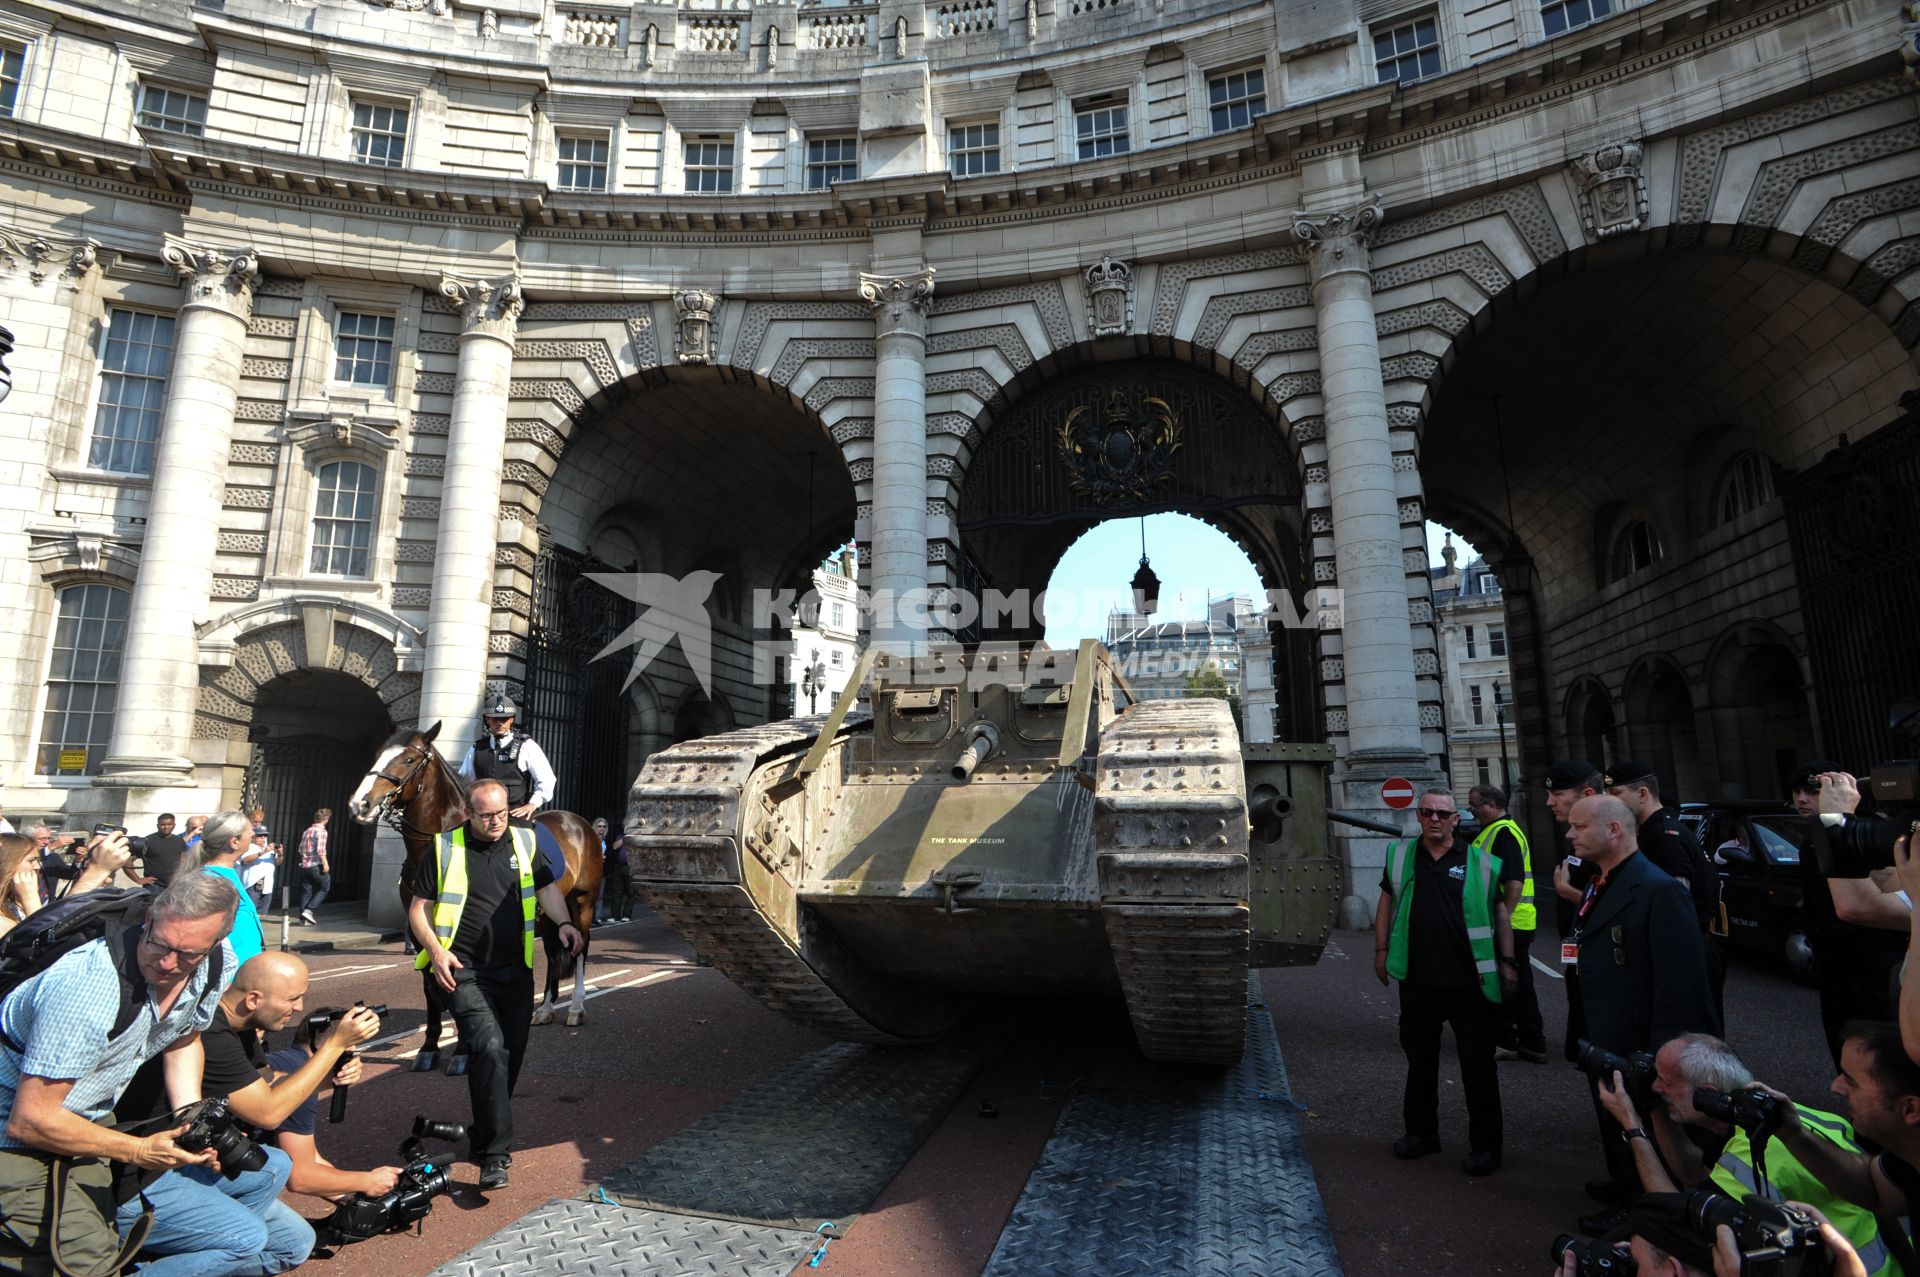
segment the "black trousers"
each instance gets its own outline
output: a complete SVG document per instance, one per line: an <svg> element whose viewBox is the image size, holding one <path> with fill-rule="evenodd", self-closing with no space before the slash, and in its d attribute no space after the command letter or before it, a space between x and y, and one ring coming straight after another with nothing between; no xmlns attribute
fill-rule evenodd
<svg viewBox="0 0 1920 1277"><path fill-rule="evenodd" d="M1513 993L1499 1008L1497 1042L1501 1048L1545 1052L1544 1028L1536 991L1530 957L1530 949L1536 931L1516 929L1512 931L1514 956L1517 960L1518 983Z"/></svg>
<svg viewBox="0 0 1920 1277"><path fill-rule="evenodd" d="M513 1132L511 1097L525 1054L534 1006L533 972L519 965L479 970L463 968L455 973L456 987L448 1002L461 1041L469 1053L468 1083L472 1112L469 1136L470 1154L477 1160L510 1153Z"/></svg>
<svg viewBox="0 0 1920 1277"><path fill-rule="evenodd" d="M1408 1135L1439 1142L1438 1084L1442 1025L1452 1025L1468 1111L1469 1146L1472 1151L1500 1153L1503 1143L1503 1124L1497 1068L1493 1056L1497 1008L1476 989L1453 988L1401 981L1399 1038L1409 1066L1403 1101L1403 1117Z"/></svg>
<svg viewBox="0 0 1920 1277"><path fill-rule="evenodd" d="M1822 1026L1837 1070L1839 1066L1842 1028L1851 1020L1891 1021L1897 1018L1892 979L1903 959L1902 951L1845 946L1816 938L1817 972Z"/></svg>
<svg viewBox="0 0 1920 1277"><path fill-rule="evenodd" d="M1623 1139L1621 1125L1606 1109L1601 1100L1597 1081L1589 1076L1587 1080L1601 1136L1601 1144L1609 1180L1620 1187L1629 1197L1638 1196L1643 1189L1631 1149Z"/></svg>

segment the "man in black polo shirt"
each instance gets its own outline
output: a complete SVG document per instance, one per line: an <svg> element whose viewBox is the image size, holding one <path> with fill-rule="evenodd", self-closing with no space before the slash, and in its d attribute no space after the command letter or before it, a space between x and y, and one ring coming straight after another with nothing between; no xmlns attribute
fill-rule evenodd
<svg viewBox="0 0 1920 1277"><path fill-rule="evenodd" d="M1470 1175L1486 1175L1500 1168L1504 1128L1494 1054L1497 1013L1504 993L1510 995L1518 982L1504 886L1521 879L1522 865L1506 862L1457 838L1458 812L1450 793L1430 788L1418 800L1419 839L1390 845L1375 922L1375 973L1384 985L1390 975L1401 980L1399 1031L1409 1069L1402 1103L1406 1132L1392 1147L1396 1157L1415 1158L1439 1151L1438 1073L1442 1025L1452 1023L1469 1115L1469 1152L1461 1167Z"/></svg>
<svg viewBox="0 0 1920 1277"><path fill-rule="evenodd" d="M164 887L170 883L187 849L183 839L175 833L175 815L166 812L157 818L155 831L147 836L142 860L144 870L143 885Z"/></svg>
<svg viewBox="0 0 1920 1277"><path fill-rule="evenodd" d="M533 967L535 905L558 925L560 941L577 954L585 942L570 920L557 881L554 855L540 852L533 826L509 823L509 797L501 781L475 781L469 796L470 821L456 830L438 835L431 853L418 859L408 922L422 949L417 961L450 996L450 1009L470 1058L468 1082L474 1117L469 1129L471 1155L481 1166L480 1186L486 1190L507 1185L512 1137L511 1096L525 1052L534 1004Z"/></svg>

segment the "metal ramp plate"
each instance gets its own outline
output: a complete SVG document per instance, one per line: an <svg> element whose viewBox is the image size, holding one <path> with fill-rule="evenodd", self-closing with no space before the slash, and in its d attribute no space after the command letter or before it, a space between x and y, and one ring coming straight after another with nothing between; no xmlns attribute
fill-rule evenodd
<svg viewBox="0 0 1920 1277"><path fill-rule="evenodd" d="M599 1187L624 1205L681 1214L698 1215L810 1232L824 1220L844 1226L868 1207L946 1113L988 1053L983 1043L955 1041L920 1048L879 1048L844 1043L832 1045L804 1057L607 1176Z"/></svg>
<svg viewBox="0 0 1920 1277"><path fill-rule="evenodd" d="M547 1203L460 1256L435 1269L430 1277L530 1277L556 1274L613 1277L786 1277L818 1242L803 1232L642 1210L577 1199L560 1199Z"/></svg>
<svg viewBox="0 0 1920 1277"><path fill-rule="evenodd" d="M1264 1008L1248 1008L1246 1049L1240 1063L1224 1071L1114 1060L1094 1069L1070 1098L985 1270L984 1277L1038 1277L1061 1274L1202 1274L1223 1277L1337 1277L1341 1270L1270 1019Z"/></svg>

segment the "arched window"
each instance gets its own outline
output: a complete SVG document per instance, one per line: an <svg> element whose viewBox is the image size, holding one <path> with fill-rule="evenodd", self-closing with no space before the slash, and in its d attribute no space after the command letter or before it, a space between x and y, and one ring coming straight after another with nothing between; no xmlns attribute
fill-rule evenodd
<svg viewBox="0 0 1920 1277"><path fill-rule="evenodd" d="M1717 524L1724 524L1759 507L1774 497L1772 465L1765 455L1756 450L1746 450L1735 456L1724 470L1716 506Z"/></svg>
<svg viewBox="0 0 1920 1277"><path fill-rule="evenodd" d="M1612 558L1611 580L1619 580L1639 571L1664 558L1664 550L1658 534L1646 520L1634 520L1624 527L1616 540Z"/></svg>
<svg viewBox="0 0 1920 1277"><path fill-rule="evenodd" d="M104 584L71 585L59 591L46 701L36 757L35 774L50 776L96 775L110 743L128 610L129 591Z"/></svg>
<svg viewBox="0 0 1920 1277"><path fill-rule="evenodd" d="M313 574L365 579L369 574L377 475L373 467L359 462L341 461L322 465L317 476L309 571Z"/></svg>

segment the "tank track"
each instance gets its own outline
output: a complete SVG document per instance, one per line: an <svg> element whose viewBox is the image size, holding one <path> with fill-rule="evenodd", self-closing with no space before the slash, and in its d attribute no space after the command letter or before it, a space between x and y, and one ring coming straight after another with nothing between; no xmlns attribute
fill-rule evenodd
<svg viewBox="0 0 1920 1277"><path fill-rule="evenodd" d="M798 946L768 920L742 882L740 859L756 853L766 860L769 836L791 838L777 811L746 811L749 781L762 766L795 765L818 735L822 719L802 719L746 728L677 745L655 753L634 783L627 825L634 888L651 907L733 983L762 1004L836 1039L881 1044L904 1044L938 1037L952 1022L937 1003L917 1007L842 955L837 939L802 906L795 914ZM869 1010L882 1009L882 1017L862 1013L839 989ZM749 821L768 821L750 837Z"/></svg>
<svg viewBox="0 0 1920 1277"><path fill-rule="evenodd" d="M1095 783L1094 833L1104 922L1137 1040L1148 1058L1224 1065L1238 1060L1243 1047L1249 944L1247 809L1238 737L1226 702L1207 699L1142 701L1107 727L1100 736Z"/></svg>

